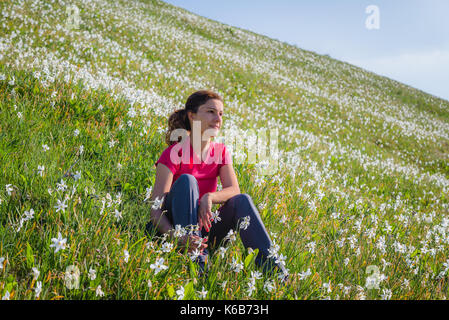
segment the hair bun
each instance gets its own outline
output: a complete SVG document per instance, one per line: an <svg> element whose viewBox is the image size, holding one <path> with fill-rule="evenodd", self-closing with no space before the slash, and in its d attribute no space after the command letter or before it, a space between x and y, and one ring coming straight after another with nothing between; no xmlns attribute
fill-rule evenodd
<svg viewBox="0 0 449 320"><path fill-rule="evenodd" d="M187 110L185 109L180 109L175 112L178 114L184 121L187 115Z"/></svg>

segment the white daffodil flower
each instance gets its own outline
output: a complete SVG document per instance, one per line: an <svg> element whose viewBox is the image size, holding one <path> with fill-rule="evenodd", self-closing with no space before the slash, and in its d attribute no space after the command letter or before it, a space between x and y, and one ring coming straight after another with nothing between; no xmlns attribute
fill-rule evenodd
<svg viewBox="0 0 449 320"><path fill-rule="evenodd" d="M98 285L96 289L96 296L102 297L104 296L104 292L102 290L101 285Z"/></svg>
<svg viewBox="0 0 449 320"><path fill-rule="evenodd" d="M65 198L64 201L62 201L58 199L57 200L57 205L53 207L57 209L56 212L59 212L61 209L64 213L65 212L65 208L69 207L65 204L66 200Z"/></svg>
<svg viewBox="0 0 449 320"><path fill-rule="evenodd" d="M38 298L39 298L40 294L42 290L42 283L41 281L37 281L36 283L35 292L35 297Z"/></svg>
<svg viewBox="0 0 449 320"><path fill-rule="evenodd" d="M204 286L203 286L201 291L197 291L197 292L199 296L199 298L204 299L206 298L208 291L205 290Z"/></svg>
<svg viewBox="0 0 449 320"><path fill-rule="evenodd" d="M91 268L90 267L88 274L88 278L92 281L96 279L96 270Z"/></svg>
<svg viewBox="0 0 449 320"><path fill-rule="evenodd" d="M158 260L157 258L155 263L150 265L150 268L155 270L155 275L159 273L159 272L163 270L168 269L168 266L164 265L164 260L163 258L159 258Z"/></svg>
<svg viewBox="0 0 449 320"><path fill-rule="evenodd" d="M152 209L157 210L157 209L161 209L163 203L164 197L161 197L159 200L159 196L158 198L157 196L153 203L152 208Z"/></svg>
<svg viewBox="0 0 449 320"><path fill-rule="evenodd" d="M40 271L35 267L32 268L33 276L33 280L37 280L40 274Z"/></svg>
<svg viewBox="0 0 449 320"><path fill-rule="evenodd" d="M59 251L59 250L63 250L66 248L66 244L67 240L66 238L62 238L61 234L62 233L58 232L58 238L52 238L51 240L53 243L49 246L55 248L55 253Z"/></svg>

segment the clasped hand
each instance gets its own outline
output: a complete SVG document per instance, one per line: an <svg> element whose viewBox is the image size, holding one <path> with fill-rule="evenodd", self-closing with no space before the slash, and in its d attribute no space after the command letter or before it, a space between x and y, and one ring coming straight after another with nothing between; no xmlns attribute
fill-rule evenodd
<svg viewBox="0 0 449 320"><path fill-rule="evenodd" d="M203 226L208 233L211 227L212 214L211 209L212 211L212 200L210 194L211 193L207 193L201 198L198 211L198 225L200 231ZM194 250L198 249L202 252L207 246L207 241L195 235L185 235L179 239L183 247L187 247L189 253Z"/></svg>
<svg viewBox="0 0 449 320"><path fill-rule="evenodd" d="M211 213L213 203L212 201L211 194L207 193L202 196L202 197L200 201L198 213L198 221L199 229L201 230L203 226L207 232L209 232L211 227L212 215L212 211Z"/></svg>

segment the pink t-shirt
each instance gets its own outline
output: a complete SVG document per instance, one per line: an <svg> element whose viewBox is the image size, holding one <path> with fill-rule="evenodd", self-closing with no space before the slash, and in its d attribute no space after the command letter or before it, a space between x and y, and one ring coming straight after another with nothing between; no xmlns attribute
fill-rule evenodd
<svg viewBox="0 0 449 320"><path fill-rule="evenodd" d="M208 155L204 161L200 161L199 157L193 152L193 148L188 138L185 143L175 143L165 149L162 153L159 159L155 164L161 163L167 166L174 175L172 184L183 174L191 174L197 179L199 188L200 199L206 193L211 192L215 192L217 188L217 179L221 166L228 164L232 164L232 158L226 147L223 143L218 143L211 140ZM183 153L183 149L188 152Z"/></svg>

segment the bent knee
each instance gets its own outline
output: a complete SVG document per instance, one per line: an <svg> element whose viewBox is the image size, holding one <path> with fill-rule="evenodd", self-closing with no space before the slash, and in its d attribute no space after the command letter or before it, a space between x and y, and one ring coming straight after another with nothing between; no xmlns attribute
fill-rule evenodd
<svg viewBox="0 0 449 320"><path fill-rule="evenodd" d="M176 180L178 181L190 184L196 184L198 183L196 178L193 175L189 174L183 174Z"/></svg>
<svg viewBox="0 0 449 320"><path fill-rule="evenodd" d="M247 203L251 203L252 201L251 196L245 193L241 193L236 195L230 199L231 201L237 204Z"/></svg>

